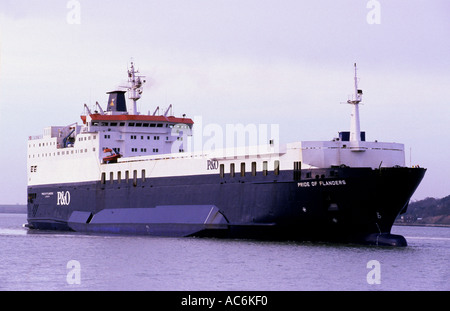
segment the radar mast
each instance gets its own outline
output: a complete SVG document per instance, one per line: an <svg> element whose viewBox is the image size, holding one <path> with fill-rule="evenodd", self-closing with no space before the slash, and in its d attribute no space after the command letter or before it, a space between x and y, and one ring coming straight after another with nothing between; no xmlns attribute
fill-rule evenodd
<svg viewBox="0 0 450 311"><path fill-rule="evenodd" d="M129 83L128 89L129 95L129 99L133 99L133 115L135 115L139 114L137 111L137 100L139 100L143 91L142 89L143 85L146 81L140 78L144 78L144 76L135 75L140 72L134 68L134 64L135 63L131 62L131 67L128 71Z"/></svg>
<svg viewBox="0 0 450 311"><path fill-rule="evenodd" d="M362 100L362 94L363 94L362 90L358 89L357 67L355 62L354 66L355 74L354 78L354 82L355 92L353 100L349 100L346 102L352 105L353 105L352 113L351 116L350 137L350 141L354 141L358 142L361 141L360 119L359 116L359 104Z"/></svg>

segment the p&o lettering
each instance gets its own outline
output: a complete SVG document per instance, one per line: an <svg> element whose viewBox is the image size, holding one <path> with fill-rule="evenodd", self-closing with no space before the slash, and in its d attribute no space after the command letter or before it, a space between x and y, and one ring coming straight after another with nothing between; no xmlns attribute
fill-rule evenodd
<svg viewBox="0 0 450 311"><path fill-rule="evenodd" d="M69 205L71 200L70 193L69 191L63 192L65 191L58 191L57 194L57 205Z"/></svg>
<svg viewBox="0 0 450 311"><path fill-rule="evenodd" d="M207 160L207 170L217 170L219 166L219 164L218 160Z"/></svg>

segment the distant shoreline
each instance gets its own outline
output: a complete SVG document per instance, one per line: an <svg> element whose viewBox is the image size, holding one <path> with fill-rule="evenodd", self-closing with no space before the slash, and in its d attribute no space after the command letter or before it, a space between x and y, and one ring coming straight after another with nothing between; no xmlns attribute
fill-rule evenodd
<svg viewBox="0 0 450 311"><path fill-rule="evenodd" d="M424 223L419 224L417 223L394 223L394 226L405 226L422 227L450 227L450 225L446 224L436 224L428 223L430 224Z"/></svg>
<svg viewBox="0 0 450 311"><path fill-rule="evenodd" d="M16 204L18 205L0 205L0 213L7 213L22 214L26 214L27 212L27 205L22 205Z"/></svg>

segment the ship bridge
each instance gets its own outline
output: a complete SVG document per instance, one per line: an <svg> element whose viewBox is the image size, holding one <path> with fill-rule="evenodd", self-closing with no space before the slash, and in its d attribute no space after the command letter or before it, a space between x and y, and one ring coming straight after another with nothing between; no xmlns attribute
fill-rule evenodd
<svg viewBox="0 0 450 311"><path fill-rule="evenodd" d="M109 96L105 111L97 102L93 113L85 103L84 108L84 113L81 117L83 125L82 133L86 135L98 133L100 153L106 150L111 151L118 156L123 157L129 157L153 155L185 152L185 142L187 137L192 135L192 127L194 123L191 118L173 116L171 104L164 113L159 114L160 109L157 107L153 114L143 115L138 112L136 108L136 101L141 98L142 91L142 87L145 82L142 76L138 76L132 62L131 67L128 73L129 79L129 84L128 89L129 97L133 102L133 108L131 112L128 111L125 96L126 91L120 90L115 90L107 93ZM102 153L99 158L103 158Z"/></svg>

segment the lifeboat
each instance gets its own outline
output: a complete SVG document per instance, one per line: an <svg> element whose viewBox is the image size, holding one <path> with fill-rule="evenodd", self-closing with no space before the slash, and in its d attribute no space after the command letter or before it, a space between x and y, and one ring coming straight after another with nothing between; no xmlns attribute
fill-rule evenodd
<svg viewBox="0 0 450 311"><path fill-rule="evenodd" d="M104 164L117 163L117 160L123 156L118 153L116 153L113 149L107 148L105 150L104 148L104 153L108 153L110 154L102 158Z"/></svg>

